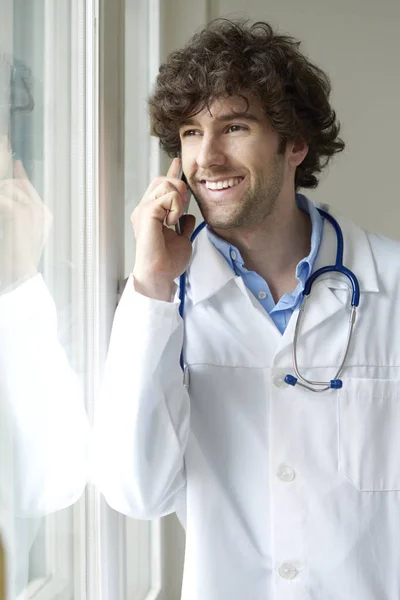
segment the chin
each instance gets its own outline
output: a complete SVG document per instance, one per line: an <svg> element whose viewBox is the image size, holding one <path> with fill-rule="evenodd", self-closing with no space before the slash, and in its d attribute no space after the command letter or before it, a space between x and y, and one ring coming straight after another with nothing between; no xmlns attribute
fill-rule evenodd
<svg viewBox="0 0 400 600"><path fill-rule="evenodd" d="M225 217L213 215L209 215L203 218L212 229L227 230L245 226L244 219L239 217L229 217L225 216Z"/></svg>
<svg viewBox="0 0 400 600"><path fill-rule="evenodd" d="M243 218L241 214L238 214L233 210L222 210L215 206L211 206L201 200L196 199L199 209L204 220L212 229L231 229L240 225L236 224Z"/></svg>

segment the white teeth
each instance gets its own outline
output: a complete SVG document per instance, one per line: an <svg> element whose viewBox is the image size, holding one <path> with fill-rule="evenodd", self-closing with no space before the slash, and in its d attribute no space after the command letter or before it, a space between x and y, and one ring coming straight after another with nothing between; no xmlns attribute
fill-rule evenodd
<svg viewBox="0 0 400 600"><path fill-rule="evenodd" d="M225 189L231 187L235 186L241 182L243 178L239 177L240 178L232 178L228 180L225 181L213 182L206 181L205 184L208 189L215 190Z"/></svg>

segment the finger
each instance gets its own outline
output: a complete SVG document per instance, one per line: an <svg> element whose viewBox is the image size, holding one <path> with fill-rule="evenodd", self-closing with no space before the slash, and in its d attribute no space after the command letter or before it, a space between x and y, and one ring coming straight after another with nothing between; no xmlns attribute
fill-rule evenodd
<svg viewBox="0 0 400 600"><path fill-rule="evenodd" d="M0 135L0 180L12 178L13 174L13 167L12 154L9 137L8 135Z"/></svg>
<svg viewBox="0 0 400 600"><path fill-rule="evenodd" d="M21 160L15 160L13 165L15 182L23 191L27 193L31 200L38 204L42 204L42 201L29 179Z"/></svg>
<svg viewBox="0 0 400 600"><path fill-rule="evenodd" d="M179 173L181 164L181 159L177 158L174 158L168 170L167 175L168 178L178 178Z"/></svg>
<svg viewBox="0 0 400 600"><path fill-rule="evenodd" d="M9 197L5 196L0 193L0 217L6 212L12 211L14 207L14 203L13 202Z"/></svg>
<svg viewBox="0 0 400 600"><path fill-rule="evenodd" d="M179 192L185 205L189 202L189 191L187 185L180 179L171 179L170 181Z"/></svg>
<svg viewBox="0 0 400 600"><path fill-rule="evenodd" d="M20 163L22 170L18 174L23 176L16 179L11 179L0 182L0 191L3 193L7 193L13 196L17 194L19 198L14 198L22 201L23 198L25 202L32 202L41 208L44 204L37 192L27 177L21 161L15 161ZM20 194L16 191L19 190Z"/></svg>
<svg viewBox="0 0 400 600"><path fill-rule="evenodd" d="M24 179L28 180L28 177L24 168L23 164L21 160L18 160L14 161L14 177L18 179Z"/></svg>
<svg viewBox="0 0 400 600"><path fill-rule="evenodd" d="M164 178L157 186L153 188L149 194L150 201L156 201L160 198L172 192L177 191L175 187L167 180Z"/></svg>
<svg viewBox="0 0 400 600"><path fill-rule="evenodd" d="M8 198L0 195L0 242L4 237L8 227L15 219L15 203Z"/></svg>
<svg viewBox="0 0 400 600"><path fill-rule="evenodd" d="M170 179L164 178L160 184L150 191L150 197L152 200L156 200L162 196L174 191L178 193L181 197L183 204L188 204L188 192L187 187L184 182L178 179Z"/></svg>
<svg viewBox="0 0 400 600"><path fill-rule="evenodd" d="M189 202L188 193L188 189L185 183L181 180L182 174L182 162L181 158L174 158L167 173L167 178L173 179L173 183L177 188L180 192L183 198L185 204Z"/></svg>
<svg viewBox="0 0 400 600"><path fill-rule="evenodd" d="M18 181L14 179L15 180L8 180L0 183L0 194L8 197L11 201L15 201L19 202L23 204L28 204L30 200L29 196L23 188L22 185L18 185Z"/></svg>
<svg viewBox="0 0 400 600"><path fill-rule="evenodd" d="M188 215L183 215L181 218L182 225L181 226L182 232L182 236L186 237L186 238L190 239L191 235L192 235L195 228L196 220L195 216L190 214L186 214Z"/></svg>
<svg viewBox="0 0 400 600"><path fill-rule="evenodd" d="M169 193L162 196L152 204L152 212L154 217L161 222L165 222L169 227L175 225L180 216L183 214L183 204L179 194L175 191Z"/></svg>

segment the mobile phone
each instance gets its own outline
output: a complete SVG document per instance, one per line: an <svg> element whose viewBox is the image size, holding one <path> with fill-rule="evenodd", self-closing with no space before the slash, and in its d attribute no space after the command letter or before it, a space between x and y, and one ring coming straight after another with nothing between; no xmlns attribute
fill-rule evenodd
<svg viewBox="0 0 400 600"><path fill-rule="evenodd" d="M185 176L183 172L182 165L182 161L180 167L177 177L183 181L187 187L188 193L188 203L184 205L184 213L179 219L175 226L175 230L178 235L182 235L183 220L185 215L187 214L190 202L191 196L191 192L189 187ZM179 158L181 158L179 154Z"/></svg>

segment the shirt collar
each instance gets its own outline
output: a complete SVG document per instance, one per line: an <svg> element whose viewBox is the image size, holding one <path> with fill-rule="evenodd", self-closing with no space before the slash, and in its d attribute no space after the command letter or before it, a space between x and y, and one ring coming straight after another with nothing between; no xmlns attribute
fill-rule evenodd
<svg viewBox="0 0 400 600"><path fill-rule="evenodd" d="M306 281L312 272L319 250L321 243L323 231L324 221L317 208L307 197L297 192L296 197L296 205L310 216L312 228L311 239L311 246L309 255L299 262L296 268L296 277L304 286Z"/></svg>
<svg viewBox="0 0 400 600"><path fill-rule="evenodd" d="M241 255L239 250L234 246L225 240L220 237L208 226L206 227L208 238L214 246L221 254L225 259L233 271L238 275L238 271L237 267L243 267L244 261Z"/></svg>

